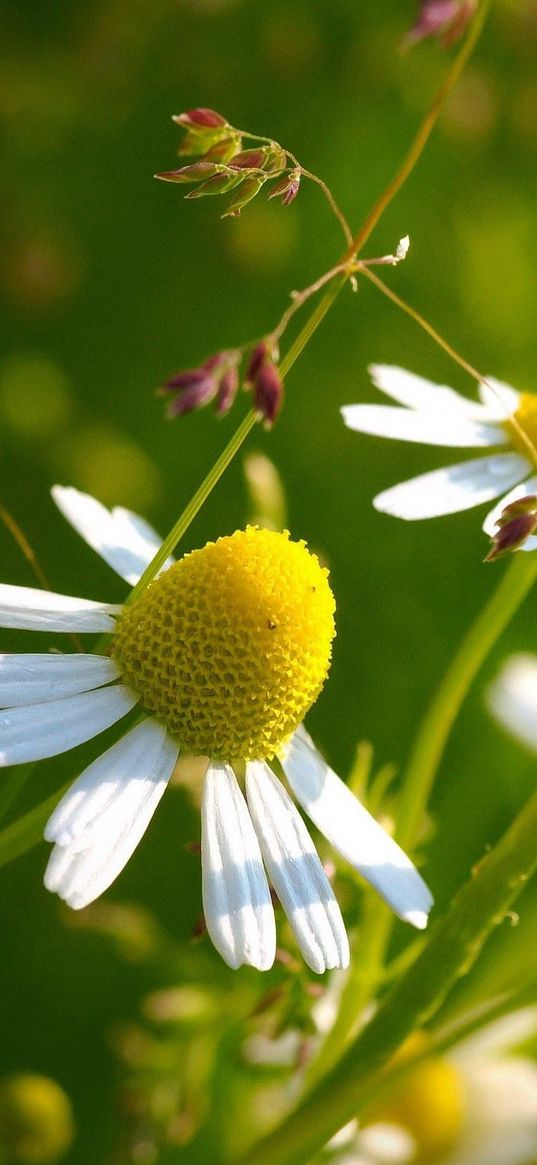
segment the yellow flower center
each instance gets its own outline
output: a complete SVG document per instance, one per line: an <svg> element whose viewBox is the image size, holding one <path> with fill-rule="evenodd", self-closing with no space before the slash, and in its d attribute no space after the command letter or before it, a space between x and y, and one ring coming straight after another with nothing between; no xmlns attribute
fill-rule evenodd
<svg viewBox="0 0 537 1165"><path fill-rule="evenodd" d="M519 406L513 418L518 424L519 428L515 427L512 420L505 422L511 443L517 451L527 457L531 457L531 451L520 431L520 428L537 451L537 394L531 393L520 393Z"/></svg>
<svg viewBox="0 0 537 1165"><path fill-rule="evenodd" d="M466 1104L464 1087L456 1068L446 1060L437 1055L431 1055L408 1070L407 1074L394 1082L389 1091L369 1106L363 1120L363 1124L387 1123L397 1125L410 1133L416 1146L411 1165L439 1160L455 1143L462 1127ZM403 1063L415 1054L427 1050L428 1040L424 1033L419 1032L411 1036L392 1060L392 1064Z"/></svg>
<svg viewBox="0 0 537 1165"><path fill-rule="evenodd" d="M328 581L328 572L301 542L290 541L289 535L250 527L189 554L153 582L138 600L125 608L118 622L113 651L127 681L139 692L145 707L163 720L182 746L191 752L225 760L270 758L286 738L294 731L322 688L328 672L334 628L334 600Z"/></svg>

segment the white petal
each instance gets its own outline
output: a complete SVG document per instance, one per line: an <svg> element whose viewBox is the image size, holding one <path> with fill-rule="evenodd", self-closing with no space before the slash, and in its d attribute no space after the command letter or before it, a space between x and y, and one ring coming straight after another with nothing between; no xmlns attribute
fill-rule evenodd
<svg viewBox="0 0 537 1165"><path fill-rule="evenodd" d="M111 659L103 656L86 654L28 654L0 654L0 708L31 704L53 700L106 685L119 677L120 671L116 663Z"/></svg>
<svg viewBox="0 0 537 1165"><path fill-rule="evenodd" d="M491 712L505 729L533 750L537 752L537 657L527 654L511 656L488 691L488 705Z"/></svg>
<svg viewBox="0 0 537 1165"><path fill-rule="evenodd" d="M492 377L487 376L485 381L479 385L479 395L490 417L500 421L504 421L517 411L520 401L520 394L511 386Z"/></svg>
<svg viewBox="0 0 537 1165"><path fill-rule="evenodd" d="M68 632L73 631L88 632L113 631L116 625L112 616L121 613L121 606L101 603L38 589L0 584L0 626L8 628Z"/></svg>
<svg viewBox="0 0 537 1165"><path fill-rule="evenodd" d="M528 473L528 462L518 454L506 453L479 458L436 470L411 479L382 492L374 498L373 503L377 510L407 520L419 520L459 512L488 501L502 493Z"/></svg>
<svg viewBox="0 0 537 1165"><path fill-rule="evenodd" d="M178 749L164 727L153 720L146 720L134 728L123 738L85 770L62 800L49 821L45 833L47 840L59 839L50 857L45 876L46 889L57 892L73 909L80 909L99 896L115 879L124 867L143 835L165 790L178 756Z"/></svg>
<svg viewBox="0 0 537 1165"><path fill-rule="evenodd" d="M69 696L59 700L12 708L0 713L0 767L42 759L60 754L92 738L112 725L127 713L138 702L139 696L129 688L123 685L114 686Z"/></svg>
<svg viewBox="0 0 537 1165"><path fill-rule="evenodd" d="M148 565L161 545L162 540L149 524L128 510L118 507L110 511L94 498L73 488L56 485L51 490L53 499L65 517L90 546L129 584L134 585ZM167 565L174 561L169 559Z"/></svg>
<svg viewBox="0 0 537 1165"><path fill-rule="evenodd" d="M249 808L269 876L287 916L305 961L315 972L322 973L328 969L347 967L349 962L349 945L344 924L339 907L308 832L288 794L267 765L262 762L249 762L246 767L246 791Z"/></svg>
<svg viewBox="0 0 537 1165"><path fill-rule="evenodd" d="M496 412L488 408L488 401L481 404L468 399L449 387L437 384L398 367L379 364L372 364L368 369L374 385L401 404L418 411L433 414L450 414L454 419L458 416L481 421L495 420L498 409L496 400ZM505 409L499 415L501 420L505 418Z"/></svg>
<svg viewBox="0 0 537 1165"><path fill-rule="evenodd" d="M508 437L503 428L477 422L449 412L419 412L408 409L379 405L354 404L341 407L341 411L345 424L351 429L377 436L432 445L451 447L489 447L508 443Z"/></svg>
<svg viewBox="0 0 537 1165"><path fill-rule="evenodd" d="M304 729L300 727L292 738L282 764L290 785L298 800L311 819L339 853L369 881L398 915L420 929L425 927L433 899L425 883L409 858L363 806L321 757Z"/></svg>
<svg viewBox="0 0 537 1165"><path fill-rule="evenodd" d="M202 878L204 914L208 932L215 946L228 965L235 969L245 963L263 970L269 969L274 962L276 946L275 919L259 846L245 801L231 767L221 764L210 764L204 782L202 806Z"/></svg>
<svg viewBox="0 0 537 1165"><path fill-rule="evenodd" d="M519 484L500 500L487 515L482 527L485 533L490 537L494 537L497 532L497 522L506 506L512 502L531 495L537 495L537 476L532 476L524 482Z"/></svg>

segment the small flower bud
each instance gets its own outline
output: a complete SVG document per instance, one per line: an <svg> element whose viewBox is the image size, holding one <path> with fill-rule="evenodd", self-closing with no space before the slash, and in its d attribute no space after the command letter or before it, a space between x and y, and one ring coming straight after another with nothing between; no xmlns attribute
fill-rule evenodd
<svg viewBox="0 0 537 1165"><path fill-rule="evenodd" d="M300 184L300 171L295 169L288 174L272 188L268 196L269 200L275 197L281 197L282 205L287 207L292 202L298 193Z"/></svg>
<svg viewBox="0 0 537 1165"><path fill-rule="evenodd" d="M424 39L436 36L440 39L443 45L447 48L462 35L474 15L477 5L477 0L422 0L417 20L405 37L402 43L402 48L408 48Z"/></svg>
<svg viewBox="0 0 537 1165"><path fill-rule="evenodd" d="M218 195L226 192L232 189L244 181L242 173L234 174L230 174L226 172L222 172L214 175L186 195L186 199L194 199L210 195Z"/></svg>
<svg viewBox="0 0 537 1165"><path fill-rule="evenodd" d="M224 164L230 161L241 149L241 138L236 135L219 140L207 150L203 157L203 161L210 161Z"/></svg>
<svg viewBox="0 0 537 1165"><path fill-rule="evenodd" d="M537 528L537 497L533 495L527 495L510 503L505 507L496 523L497 531L492 540L492 548L484 561L494 561L506 554L520 549Z"/></svg>
<svg viewBox="0 0 537 1165"><path fill-rule="evenodd" d="M225 118L212 109L200 107L174 116L171 119L176 123L188 129L193 132L202 132L205 130L213 130L219 128L227 127L228 124Z"/></svg>
<svg viewBox="0 0 537 1165"><path fill-rule="evenodd" d="M214 377L207 375L196 383L192 383L182 388L166 410L166 415L171 419L202 407L210 402L216 396L218 389L218 383Z"/></svg>
<svg viewBox="0 0 537 1165"><path fill-rule="evenodd" d="M266 151L260 148L243 151L233 156L230 162L230 167L236 169L262 169L267 159Z"/></svg>
<svg viewBox="0 0 537 1165"><path fill-rule="evenodd" d="M180 183L196 182L205 180L219 173L220 171L220 165L202 160L201 161L173 170L156 174L155 178L165 181Z"/></svg>
<svg viewBox="0 0 537 1165"><path fill-rule="evenodd" d="M247 385L251 385L260 367L270 356L269 346L266 341L261 341L252 349L246 371L245 382Z"/></svg>
<svg viewBox="0 0 537 1165"><path fill-rule="evenodd" d="M244 179L237 194L232 199L227 209L221 217L223 218L240 216L242 210L259 192L266 180L264 177L256 176L251 176Z"/></svg>
<svg viewBox="0 0 537 1165"><path fill-rule="evenodd" d="M283 400L283 384L276 365L272 363L266 363L261 365L256 375L253 388L254 392L254 407L256 411L263 420L266 428L271 428L280 410Z"/></svg>
<svg viewBox="0 0 537 1165"><path fill-rule="evenodd" d="M218 415L223 416L230 410L235 400L239 384L238 368L236 364L226 370L221 378L218 391L216 405L216 411Z"/></svg>

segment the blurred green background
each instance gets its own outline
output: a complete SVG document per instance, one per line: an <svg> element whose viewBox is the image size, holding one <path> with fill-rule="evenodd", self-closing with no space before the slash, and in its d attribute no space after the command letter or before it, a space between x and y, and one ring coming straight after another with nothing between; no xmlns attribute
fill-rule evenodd
<svg viewBox="0 0 537 1165"><path fill-rule="evenodd" d="M275 325L292 289L304 287L334 263L342 249L339 229L317 188L307 185L289 210L259 198L238 220L220 221L220 201L182 202L182 189L153 181L153 172L174 167L179 134L169 115L200 104L219 109L233 124L277 138L329 184L355 228L395 169L448 63L445 53L431 41L402 56L397 45L417 14L413 0L241 0L88 0L77 4L4 1L1 17L0 124L2 139L0 267L3 336L0 360L1 501L21 524L55 590L121 602L125 587L66 525L49 500L49 485L58 480L138 510L166 533L238 423L245 400L221 423L208 410L168 425L153 389L175 370L196 364L215 350L254 339ZM354 295L347 288L288 378L286 407L272 434L256 431L247 445L273 458L286 487L290 530L325 556L338 602L338 632L330 680L308 723L338 771L347 773L358 738L372 740L378 763L404 761L419 718L457 642L506 567L481 565L486 549L478 511L429 523L406 524L373 512L370 498L382 488L448 461L449 453L368 438L344 430L337 408L345 402L376 399L365 370L370 361L394 362L471 394L473 385L411 322L366 284ZM119 944L60 907L42 887L46 845L0 871L0 1075L16 1070L43 1073L59 1081L73 1099L78 1136L67 1163L81 1165L155 1159L126 1156L117 1114L123 1068L116 1052L145 991L201 974L223 994L231 1029L255 985L247 971L231 976L206 944L190 944L200 909L199 858L185 846L199 837L198 812L180 788L167 795L144 841L106 901L143 904L174 939L173 956L142 957L134 938ZM535 390L537 257L537 4L532 0L496 0L484 36L417 169L369 242L368 255L390 252L403 233L412 237L409 259L386 278L478 368L524 389ZM425 871L441 908L534 785L536 763L492 725L482 703L486 685L509 650L537 648L531 597L487 665L456 727L436 789ZM521 902L519 927L503 926L471 982L474 995L529 972L537 899L531 888ZM240 457L189 530L185 550L242 526L250 513ZM14 817L47 796L101 749L95 742L77 754L45 762L13 808ZM182 1148L180 1131L167 1162L217 1161L222 1130L216 1127ZM33 586L32 573L5 528L0 527L2 580ZM1 650L42 649L46 639L5 632Z"/></svg>

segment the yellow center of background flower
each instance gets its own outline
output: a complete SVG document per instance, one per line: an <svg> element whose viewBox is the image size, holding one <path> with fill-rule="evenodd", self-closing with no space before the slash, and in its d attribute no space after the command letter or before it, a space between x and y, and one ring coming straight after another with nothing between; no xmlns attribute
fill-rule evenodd
<svg viewBox="0 0 537 1165"><path fill-rule="evenodd" d="M521 393L519 400L519 406L513 417L529 439L537 453L537 394L529 393ZM507 421L506 425L511 443L516 450L531 459L531 450L519 431L513 425L512 421Z"/></svg>
<svg viewBox="0 0 537 1165"><path fill-rule="evenodd" d="M250 527L189 554L153 582L139 599L125 608L119 620L112 652L128 682L139 692L145 707L163 720L182 746L190 752L227 760L270 758L286 738L294 731L320 692L328 672L334 628L335 602L328 581L328 572L301 542L290 541L289 535Z"/></svg>

